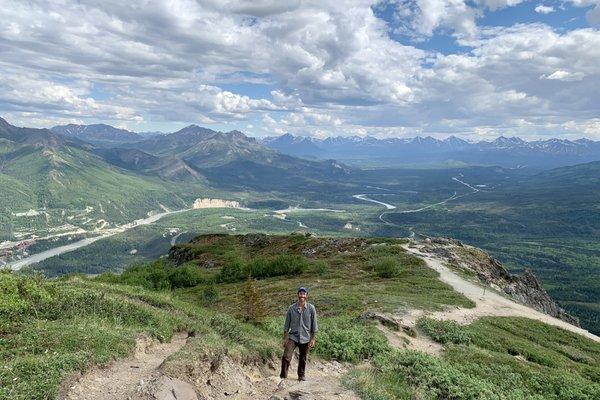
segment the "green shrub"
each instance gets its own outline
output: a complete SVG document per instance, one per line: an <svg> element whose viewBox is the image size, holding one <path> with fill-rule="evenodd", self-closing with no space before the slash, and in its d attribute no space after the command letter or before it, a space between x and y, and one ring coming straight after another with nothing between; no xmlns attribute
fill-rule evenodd
<svg viewBox="0 0 600 400"><path fill-rule="evenodd" d="M248 275L246 266L242 260L236 259L228 262L222 267L216 279L220 282L227 282L225 283L237 282L246 279Z"/></svg>
<svg viewBox="0 0 600 400"><path fill-rule="evenodd" d="M311 268L311 272L315 273L321 276L327 274L330 270L329 264L323 260L317 260L312 263Z"/></svg>
<svg viewBox="0 0 600 400"><path fill-rule="evenodd" d="M168 278L171 288L180 288L193 287L205 281L201 268L194 264L187 264L175 268L170 271Z"/></svg>
<svg viewBox="0 0 600 400"><path fill-rule="evenodd" d="M400 263L395 256L385 256L383 257L378 257L370 260L369 264L372 269L376 272L379 277L384 278L392 278L398 276L402 272L402 268Z"/></svg>
<svg viewBox="0 0 600 400"><path fill-rule="evenodd" d="M418 322L417 326L435 341L442 344L450 343L461 344L467 344L471 343L472 337L471 333L466 329L464 327L453 321L439 320L428 318L421 318Z"/></svg>
<svg viewBox="0 0 600 400"><path fill-rule="evenodd" d="M301 256L284 254L273 258L256 258L246 263L239 259L232 260L223 266L217 278L218 282L238 282L246 279L250 277L255 278L263 278L288 275L297 275L306 270L309 264L307 259Z"/></svg>
<svg viewBox="0 0 600 400"><path fill-rule="evenodd" d="M217 287L214 283L210 283L203 288L201 294L203 303L206 305L212 305L216 303L219 299L219 291Z"/></svg>
<svg viewBox="0 0 600 400"><path fill-rule="evenodd" d="M302 256L284 254L271 259L266 259L258 258L251 261L246 268L249 275L255 278L262 278L289 275L296 275L302 273L308 266L308 261Z"/></svg>
<svg viewBox="0 0 600 400"><path fill-rule="evenodd" d="M441 359L430 355L415 351L401 351L395 353L394 360L390 362L391 366L396 373L403 375L410 384L425 393L433 399L501 399L493 385L485 380L464 372ZM524 398L522 397L508 397L512 398Z"/></svg>
<svg viewBox="0 0 600 400"><path fill-rule="evenodd" d="M376 369L355 376L350 383L368 399L417 398L425 399L530 400L594 400L600 398L600 371L598 362L600 351L598 344L579 335L526 318L484 317L468 326L461 326L452 322L421 319L418 326L443 343L466 343L465 332L469 335L470 346L447 345L441 358L413 351L398 351L382 352L373 357L372 364ZM407 388L411 389L412 395L404 394ZM394 396L396 389L402 396Z"/></svg>
<svg viewBox="0 0 600 400"><path fill-rule="evenodd" d="M317 344L315 348L316 353L325 358L341 361L356 362L361 360L368 359L378 354L388 351L389 347L385 336L373 327L356 321L353 317L343 316L345 317L333 317L321 319L319 323L319 331L317 337Z"/></svg>
<svg viewBox="0 0 600 400"><path fill-rule="evenodd" d="M143 287L148 289L161 290L168 290L178 288L194 287L208 280L207 274L203 269L192 263L189 263L176 267L161 259L157 261L145 264L137 264L128 268L120 275L115 275L111 273L105 273L95 278L98 281L110 283L118 283Z"/></svg>

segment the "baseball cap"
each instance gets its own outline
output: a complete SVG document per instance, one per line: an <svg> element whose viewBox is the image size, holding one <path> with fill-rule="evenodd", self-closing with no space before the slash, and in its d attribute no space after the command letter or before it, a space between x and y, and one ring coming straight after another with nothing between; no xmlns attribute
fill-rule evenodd
<svg viewBox="0 0 600 400"><path fill-rule="evenodd" d="M302 291L306 293L308 293L308 291L306 287L302 286L298 288L298 293L302 292Z"/></svg>

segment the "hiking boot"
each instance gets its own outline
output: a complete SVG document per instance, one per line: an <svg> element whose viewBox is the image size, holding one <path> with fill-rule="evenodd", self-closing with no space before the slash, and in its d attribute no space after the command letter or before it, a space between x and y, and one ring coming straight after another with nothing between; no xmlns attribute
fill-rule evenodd
<svg viewBox="0 0 600 400"><path fill-rule="evenodd" d="M298 379L298 381L306 381L306 377L304 376L299 376Z"/></svg>

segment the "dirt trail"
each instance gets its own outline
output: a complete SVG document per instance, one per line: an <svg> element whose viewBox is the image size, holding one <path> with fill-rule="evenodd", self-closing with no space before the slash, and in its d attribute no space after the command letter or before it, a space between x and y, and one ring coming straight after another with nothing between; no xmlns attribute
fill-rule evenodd
<svg viewBox="0 0 600 400"><path fill-rule="evenodd" d="M213 388L215 392L207 393L202 390L195 390L192 384L164 375L161 366L167 357L181 349L186 344L187 334L176 334L170 343L158 344L147 338L137 339L135 354L127 359L116 361L105 368L94 368L78 378L64 384L59 396L59 400L183 400L228 399L244 400L259 399L284 400L326 400L330 399L349 400L360 400L353 392L343 387L340 378L347 372L348 367L335 361L309 360L307 367L307 381L300 382L294 379L297 362L295 356L290 367L290 379L279 379L277 370L261 371L251 369L245 370L238 365L231 369L232 375L228 376L228 384ZM200 382L208 377L199 377Z"/></svg>
<svg viewBox="0 0 600 400"><path fill-rule="evenodd" d="M341 380L342 376L348 372L349 366L335 361L327 361L309 358L306 371L307 381L298 381L296 377L297 356L295 356L290 367L288 378L284 379L279 378L279 362L274 363L268 368L253 366L244 366L230 361L223 361L220 367L213 374L209 371L196 380L196 387L199 399L222 400L252 400L256 399L275 400L328 400L332 399L345 400L357 400L361 399L350 390L343 387ZM212 383L209 387L204 384L207 379Z"/></svg>
<svg viewBox="0 0 600 400"><path fill-rule="evenodd" d="M310 362L307 366L307 376L308 380L300 382L293 378L295 365L290 365L290 375L292 378L287 379L282 382L279 378L275 379L271 378L271 381L278 380L280 382L275 390L270 392L271 397L267 396L266 399L270 398L274 400L278 399L301 400L326 400L330 399L349 400L359 400L360 398L351 391L343 387L340 381L340 377L347 372L347 368L341 364L336 362Z"/></svg>
<svg viewBox="0 0 600 400"><path fill-rule="evenodd" d="M174 335L171 342L155 344L151 339L145 338L137 339L135 354L130 358L116 361L106 368L95 368L85 374L75 382L65 389L67 393L58 397L62 400L122 400L133 398L136 394L138 387L155 378L160 374L156 371L166 358L180 349L186 343L187 333L179 333Z"/></svg>
<svg viewBox="0 0 600 400"><path fill-rule="evenodd" d="M455 290L475 302L476 307L471 309L461 308L453 308L445 311L429 313L426 315L438 319L453 320L462 324L468 324L483 316L513 316L524 317L537 320L584 336L600 343L600 338L584 329L580 328L516 302L498 293L486 286L485 292L483 286L465 279L455 273L444 265L444 261L423 253L413 247L405 247L407 251L423 258L429 267L440 273L440 280L448 284ZM403 316L403 322L413 322L425 313L412 312L409 316Z"/></svg>
<svg viewBox="0 0 600 400"><path fill-rule="evenodd" d="M399 349L407 349L419 351L440 357L443 351L443 346L430 338L418 330L415 325L418 317L407 319L407 315L403 315L401 321L402 325L412 328L416 336L411 336L403 331L395 331L381 324L375 325L386 337L390 346ZM424 315L423 312L419 310L419 316Z"/></svg>

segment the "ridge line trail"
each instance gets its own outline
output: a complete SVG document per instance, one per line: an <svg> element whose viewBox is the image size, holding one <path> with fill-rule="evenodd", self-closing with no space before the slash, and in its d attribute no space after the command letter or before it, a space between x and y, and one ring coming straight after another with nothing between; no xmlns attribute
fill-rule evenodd
<svg viewBox="0 0 600 400"><path fill-rule="evenodd" d="M586 330L575 326L554 317L548 315L503 296L490 287L486 287L484 295L484 287L463 278L444 265L443 260L404 245L406 251L423 259L428 266L440 274L439 279L474 302L476 306L472 309L462 308L455 308L444 311L430 313L426 315L436 319L453 320L461 324L468 324L480 317L487 316L511 316L524 317L540 321L579 334L600 343L600 338ZM412 313L402 320L409 322L414 322L425 313Z"/></svg>
<svg viewBox="0 0 600 400"><path fill-rule="evenodd" d="M87 371L78 379L65 388L66 394L57 397L61 400L124 400L132 397L136 394L136 390L142 379L145 383L160 374L157 370L166 358L183 347L187 340L187 333L174 333L170 342L164 343L152 344L151 340L146 338L136 340L136 346L135 353L128 358L116 360L105 368L95 367Z"/></svg>

